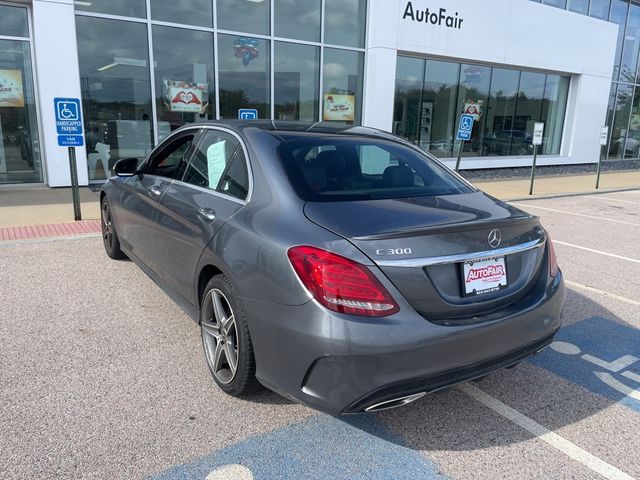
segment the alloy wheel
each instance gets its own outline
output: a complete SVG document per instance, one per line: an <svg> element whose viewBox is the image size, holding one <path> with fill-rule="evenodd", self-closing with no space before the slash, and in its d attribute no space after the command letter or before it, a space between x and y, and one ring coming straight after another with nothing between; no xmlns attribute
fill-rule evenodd
<svg viewBox="0 0 640 480"><path fill-rule="evenodd" d="M210 303L212 307L211 312L201 323L203 339L207 361L216 379L223 384L229 384L235 378L238 366L238 339L235 316L230 303L224 293L217 289L211 289L205 301Z"/></svg>
<svg viewBox="0 0 640 480"><path fill-rule="evenodd" d="M114 234L113 224L111 216L110 209L108 204L105 200L102 205L102 232L104 244L106 249L110 252L113 246Z"/></svg>

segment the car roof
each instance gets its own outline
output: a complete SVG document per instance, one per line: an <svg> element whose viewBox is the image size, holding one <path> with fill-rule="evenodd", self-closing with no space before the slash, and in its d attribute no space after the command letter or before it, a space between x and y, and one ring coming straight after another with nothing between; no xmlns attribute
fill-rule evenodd
<svg viewBox="0 0 640 480"><path fill-rule="evenodd" d="M189 124L181 128L208 127L215 126L224 127L240 133L247 129L256 128L267 131L278 138L282 141L286 141L289 134L301 134L306 133L326 135L344 135L366 137L374 137L392 141L414 147L414 144L405 139L379 129L369 127L349 125L345 123L331 122L315 122L272 120L211 120Z"/></svg>

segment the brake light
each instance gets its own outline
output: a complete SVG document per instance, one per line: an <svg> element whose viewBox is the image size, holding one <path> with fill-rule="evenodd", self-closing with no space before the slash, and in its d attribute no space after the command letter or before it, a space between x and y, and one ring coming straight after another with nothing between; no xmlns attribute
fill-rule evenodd
<svg viewBox="0 0 640 480"><path fill-rule="evenodd" d="M555 251L553 243L549 237L548 236L549 254L549 272L550 276L554 278L558 273L559 268L558 265Z"/></svg>
<svg viewBox="0 0 640 480"><path fill-rule="evenodd" d="M326 308L341 313L373 317L389 316L399 311L399 307L389 293L374 275L365 266L341 256L316 247L306 246L298 246L288 249L288 256L293 267L303 284L317 301Z"/></svg>

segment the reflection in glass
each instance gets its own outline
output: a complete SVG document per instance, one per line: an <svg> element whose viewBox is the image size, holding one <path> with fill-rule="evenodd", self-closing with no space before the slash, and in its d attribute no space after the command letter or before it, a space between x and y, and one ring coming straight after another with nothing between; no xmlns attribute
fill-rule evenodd
<svg viewBox="0 0 640 480"><path fill-rule="evenodd" d="M258 110L259 118L270 118L270 46L269 41L232 35L218 34L218 46L220 113L221 118L237 118L239 108L254 108Z"/></svg>
<svg viewBox="0 0 640 480"><path fill-rule="evenodd" d="M590 7L589 16L605 20L609 19L610 0L590 0Z"/></svg>
<svg viewBox="0 0 640 480"><path fill-rule="evenodd" d="M568 10L585 15L588 14L589 6L589 0L568 0Z"/></svg>
<svg viewBox="0 0 640 480"><path fill-rule="evenodd" d="M348 123L361 124L362 94L364 54L359 52L325 48L324 52L323 97L323 121L343 121Z"/></svg>
<svg viewBox="0 0 640 480"><path fill-rule="evenodd" d="M270 1L236 0L217 0L217 25L219 29L267 35L270 34Z"/></svg>
<svg viewBox="0 0 640 480"><path fill-rule="evenodd" d="M546 5L554 6L563 9L565 9L567 0L545 0L542 2Z"/></svg>
<svg viewBox="0 0 640 480"><path fill-rule="evenodd" d="M433 109L422 103L422 90L424 79L425 60L416 58L399 56L397 60L397 65L395 99L394 113L393 132L417 144L419 140L419 128L430 130L433 117Z"/></svg>
<svg viewBox="0 0 640 480"><path fill-rule="evenodd" d="M524 155L533 154L532 140L534 123L540 120L542 108L545 84L545 74L529 72L522 72L520 78L519 89L516 108L511 135L511 142L510 155Z"/></svg>
<svg viewBox="0 0 640 480"><path fill-rule="evenodd" d="M430 109L434 112L430 129L425 125L421 125L419 143L422 148L439 156L451 156L453 148L453 131L456 118L457 93L460 68L460 64L455 63L429 60L426 64L425 83L422 98L423 109Z"/></svg>
<svg viewBox="0 0 640 480"><path fill-rule="evenodd" d="M627 136L631 110L633 91L633 85L618 84L616 95L616 104L609 148L609 158L625 158L625 145Z"/></svg>
<svg viewBox="0 0 640 480"><path fill-rule="evenodd" d="M475 65L463 65L461 66L459 91L457 112L473 115L475 119L472 131L472 140L465 145L461 156L477 156L482 155L482 146L484 142L484 134L487 115L488 98L491 78L491 67Z"/></svg>
<svg viewBox="0 0 640 480"><path fill-rule="evenodd" d="M638 55L640 48L640 5L631 2L627 24L627 28L624 39L620 77L620 81L636 83L636 72Z"/></svg>
<svg viewBox="0 0 640 480"><path fill-rule="evenodd" d="M23 7L16 7L4 5L0 5L0 35L16 37L28 37L29 35L27 19L27 9Z"/></svg>
<svg viewBox="0 0 640 480"><path fill-rule="evenodd" d="M278 37L288 38L311 41L320 41L320 32L321 0L275 0L274 5L274 25L275 31L274 35Z"/></svg>
<svg viewBox="0 0 640 480"><path fill-rule="evenodd" d="M364 48L366 11L366 0L326 0L325 9L325 43L330 44Z"/></svg>
<svg viewBox="0 0 640 480"><path fill-rule="evenodd" d="M485 139L483 147L483 155L509 155L511 151L511 145L514 127L514 117L517 100L520 71L494 68L492 74L491 88L485 126Z"/></svg>
<svg viewBox="0 0 640 480"><path fill-rule="evenodd" d="M160 141L173 130L187 123L191 123L199 120L215 118L215 95L213 67L213 34L205 32L168 27L154 26L153 31L155 74L155 82L158 140Z"/></svg>
<svg viewBox="0 0 640 480"><path fill-rule="evenodd" d="M211 0L189 0L189 5L186 9L184 3L173 0L151 0L150 6L152 19L174 23L179 23L189 25L194 25L208 27L212 27L213 23L212 4Z"/></svg>
<svg viewBox="0 0 640 480"><path fill-rule="evenodd" d="M625 35L625 24L627 16L627 11L629 7L629 2L624 0L613 0L611 8L610 19L609 21L619 25L617 42L614 66L613 79L617 81L620 68L622 47Z"/></svg>
<svg viewBox="0 0 640 480"><path fill-rule="evenodd" d="M91 1L74 2L74 6L76 10L107 14L142 18L146 18L146 9L145 0L93 0ZM117 35L117 31L112 31L111 35Z"/></svg>
<svg viewBox="0 0 640 480"><path fill-rule="evenodd" d="M29 43L25 41L0 40L0 84L3 88L3 94L0 100L0 183L32 183L43 182L42 174L38 133L33 84L33 78Z"/></svg>
<svg viewBox="0 0 640 480"><path fill-rule="evenodd" d="M545 124L544 130L543 143L540 152L545 155L555 155L560 154L562 135L570 81L569 77L565 76L551 75L546 75L546 81L542 113L539 120Z"/></svg>
<svg viewBox="0 0 640 480"><path fill-rule="evenodd" d="M110 170L117 159L127 157L145 157L152 147L152 115L147 35L146 25L124 21L78 16L76 22L79 61L85 128L85 133L90 179L103 179L110 175Z"/></svg>
<svg viewBox="0 0 640 480"><path fill-rule="evenodd" d="M280 42L276 42L274 56L274 85L275 119L288 120L317 121L319 116L319 77L320 51L318 47Z"/></svg>
<svg viewBox="0 0 640 480"><path fill-rule="evenodd" d="M631 157L636 158L640 157L640 87L635 87L635 93L632 104L628 130L625 143L625 157Z"/></svg>

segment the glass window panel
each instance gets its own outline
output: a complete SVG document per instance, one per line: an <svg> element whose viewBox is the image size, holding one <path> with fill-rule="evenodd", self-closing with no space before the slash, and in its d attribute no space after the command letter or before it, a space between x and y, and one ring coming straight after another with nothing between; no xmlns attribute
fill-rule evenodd
<svg viewBox="0 0 640 480"><path fill-rule="evenodd" d="M218 40L220 114L221 118L237 119L239 108L254 108L258 110L259 118L271 118L270 107L270 46L269 41L232 35L220 34Z"/></svg>
<svg viewBox="0 0 640 480"><path fill-rule="evenodd" d="M94 0L90 1L74 1L75 10L107 14L142 18L146 18L146 4L145 0ZM117 32L111 32L111 35L117 35Z"/></svg>
<svg viewBox="0 0 640 480"><path fill-rule="evenodd" d="M275 36L280 37L312 41L320 41L320 32L321 0L275 0L274 5L274 20Z"/></svg>
<svg viewBox="0 0 640 480"><path fill-rule="evenodd" d="M361 119L364 54L360 52L341 50L326 48L324 52L323 87L323 120L328 121L343 121L360 125Z"/></svg>
<svg viewBox="0 0 640 480"><path fill-rule="evenodd" d="M187 9L183 2L177 2L174 0L151 0L150 8L151 12L151 18L155 20L208 27L213 27L213 15L212 2L209 0L189 0Z"/></svg>
<svg viewBox="0 0 640 480"><path fill-rule="evenodd" d="M341 45L355 47L364 47L365 33L366 9L366 0L326 0L325 9L325 42L329 44Z"/></svg>
<svg viewBox="0 0 640 480"><path fill-rule="evenodd" d="M471 141L465 144L462 156L477 156L482 155L482 146L484 142L484 135L489 92L491 76L491 67L462 64L460 74L460 81L457 112L470 114L474 115L475 119L472 131L472 137Z"/></svg>
<svg viewBox="0 0 640 480"><path fill-rule="evenodd" d="M589 6L589 0L568 0L568 10L578 13L583 14L588 14Z"/></svg>
<svg viewBox="0 0 640 480"><path fill-rule="evenodd" d="M396 134L402 136L417 144L419 139L419 129L431 129L433 114L433 109L426 105L422 105L422 93L424 78L425 59L398 56L397 63L393 131Z"/></svg>
<svg viewBox="0 0 640 480"><path fill-rule="evenodd" d="M633 90L633 86L629 85L619 84L616 95L616 104L610 144L609 158L624 158L625 154L625 146L629 123L632 103Z"/></svg>
<svg viewBox="0 0 640 480"><path fill-rule="evenodd" d="M543 104L542 108L541 121L545 124L543 137L542 154L549 155L556 155L560 154L560 150L569 88L570 78L566 76L551 75L547 75Z"/></svg>
<svg viewBox="0 0 640 480"><path fill-rule="evenodd" d="M259 1L217 0L217 25L219 29L267 35L270 34L270 1Z"/></svg>
<svg viewBox="0 0 640 480"><path fill-rule="evenodd" d="M449 157L453 155L453 132L457 117L456 112L457 98L460 64L455 63L430 60L426 62L425 83L422 98L423 109L431 109L433 113L431 128L427 129L421 125L419 143L422 148L440 157Z"/></svg>
<svg viewBox="0 0 640 480"><path fill-rule="evenodd" d="M510 154L512 134L514 127L514 117L517 100L520 71L494 68L492 72L491 88L488 105L483 147L483 155L496 156Z"/></svg>
<svg viewBox="0 0 640 480"><path fill-rule="evenodd" d="M4 91L0 101L0 183L32 183L43 182L42 173L36 111L34 93L29 42L23 41L0 40L0 88Z"/></svg>
<svg viewBox="0 0 640 480"><path fill-rule="evenodd" d="M610 21L619 25L617 43L615 57L613 79L617 79L620 69L622 48L625 36L625 26L629 5L628 1L622 0L613 0L611 8Z"/></svg>
<svg viewBox="0 0 640 480"><path fill-rule="evenodd" d="M126 157L144 157L150 150L153 142L151 114L152 114L147 35L147 26L143 24L107 19L78 16L76 22L80 74L90 180L103 179L108 176L115 160Z"/></svg>
<svg viewBox="0 0 640 480"><path fill-rule="evenodd" d="M185 124L205 119L215 119L215 96L213 56L213 33L169 27L153 26L153 33L155 76L155 84L158 138L162 140L172 131Z"/></svg>
<svg viewBox="0 0 640 480"><path fill-rule="evenodd" d="M589 15L593 17L605 20L609 19L610 0L590 0L590 8Z"/></svg>
<svg viewBox="0 0 640 480"><path fill-rule="evenodd" d="M27 10L23 7L16 7L4 5L0 5L0 35L19 37L28 37L29 35L27 17Z"/></svg>
<svg viewBox="0 0 640 480"><path fill-rule="evenodd" d="M640 47L640 5L635 3L631 3L629 13L626 32L624 38L621 67L620 72L620 81L635 83L637 63L638 54Z"/></svg>
<svg viewBox="0 0 640 480"><path fill-rule="evenodd" d="M316 122L319 117L319 85L320 47L279 42L275 43L274 73L274 86L275 118L282 120L299 120Z"/></svg>
<svg viewBox="0 0 640 480"><path fill-rule="evenodd" d="M543 4L565 9L566 7L566 1L568 0L544 0Z"/></svg>
<svg viewBox="0 0 640 480"><path fill-rule="evenodd" d="M545 85L545 74L529 72L522 72L520 80L516 109L511 134L511 142L510 155L529 155L533 153L532 139L534 123L540 121Z"/></svg>
<svg viewBox="0 0 640 480"><path fill-rule="evenodd" d="M625 157L639 158L640 154L640 87L636 87L631 109L631 113L628 130L625 143Z"/></svg>

